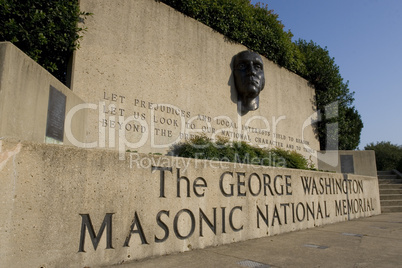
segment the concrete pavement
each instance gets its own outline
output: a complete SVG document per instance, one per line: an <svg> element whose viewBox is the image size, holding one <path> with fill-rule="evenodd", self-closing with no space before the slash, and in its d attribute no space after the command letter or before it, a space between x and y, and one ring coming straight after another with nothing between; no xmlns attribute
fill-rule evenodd
<svg viewBox="0 0 402 268"><path fill-rule="evenodd" d="M158 267L240 267L339 267L402 267L402 213L390 213L386 214L318 227L311 229L293 232L270 237L262 238L186 252L112 266L113 268Z"/></svg>

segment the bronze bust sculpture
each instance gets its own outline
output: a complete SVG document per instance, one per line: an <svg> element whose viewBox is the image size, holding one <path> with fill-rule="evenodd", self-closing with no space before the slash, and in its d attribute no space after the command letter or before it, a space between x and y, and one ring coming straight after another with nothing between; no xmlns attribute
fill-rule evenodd
<svg viewBox="0 0 402 268"><path fill-rule="evenodd" d="M262 59L260 55L254 52L248 50L239 53L234 57L233 68L233 72L235 85L238 96L238 100L241 105L241 110L243 114L254 110L258 109L259 105L259 93L263 90L265 83L265 79Z"/></svg>

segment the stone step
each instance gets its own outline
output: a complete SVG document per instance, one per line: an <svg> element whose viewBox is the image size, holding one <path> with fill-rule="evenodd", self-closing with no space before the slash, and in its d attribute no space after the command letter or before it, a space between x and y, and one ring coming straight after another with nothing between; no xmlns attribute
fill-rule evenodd
<svg viewBox="0 0 402 268"><path fill-rule="evenodd" d="M380 189L379 192L380 196L384 194L402 194L402 189Z"/></svg>
<svg viewBox="0 0 402 268"><path fill-rule="evenodd" d="M398 176L394 174L392 175L378 175L378 179L383 180L391 180L398 179Z"/></svg>
<svg viewBox="0 0 402 268"><path fill-rule="evenodd" d="M397 212L402 212L402 206L384 206L386 207L381 207L381 209L382 213Z"/></svg>
<svg viewBox="0 0 402 268"><path fill-rule="evenodd" d="M380 196L380 201L387 200L397 200L401 199L402 201L402 195L398 194L384 194Z"/></svg>
<svg viewBox="0 0 402 268"><path fill-rule="evenodd" d="M394 174L392 170L388 170L390 171L377 171L377 174L380 175L393 175Z"/></svg>
<svg viewBox="0 0 402 268"><path fill-rule="evenodd" d="M388 183L390 184L386 183L388 184L379 184L379 189L402 189L402 183L400 184L392 184Z"/></svg>
<svg viewBox="0 0 402 268"><path fill-rule="evenodd" d="M378 178L379 188L381 208L382 213L402 212L402 178L398 177L393 171L377 171Z"/></svg>
<svg viewBox="0 0 402 268"><path fill-rule="evenodd" d="M378 181L380 185L383 184L397 184L402 183L402 179L396 178L394 179L378 179Z"/></svg>
<svg viewBox="0 0 402 268"><path fill-rule="evenodd" d="M380 201L381 205L381 207L386 207L401 206L402 208L402 199L400 200L382 200Z"/></svg>

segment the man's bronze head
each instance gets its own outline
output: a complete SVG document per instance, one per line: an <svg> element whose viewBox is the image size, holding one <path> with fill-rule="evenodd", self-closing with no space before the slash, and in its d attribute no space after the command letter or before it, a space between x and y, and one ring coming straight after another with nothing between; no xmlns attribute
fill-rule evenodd
<svg viewBox="0 0 402 268"><path fill-rule="evenodd" d="M259 105L259 94L263 89L265 85L265 79L262 59L259 54L251 51L244 51L239 53L234 57L233 68L234 80L236 89L238 94L238 98L241 102L243 112L251 111L258 109Z"/></svg>

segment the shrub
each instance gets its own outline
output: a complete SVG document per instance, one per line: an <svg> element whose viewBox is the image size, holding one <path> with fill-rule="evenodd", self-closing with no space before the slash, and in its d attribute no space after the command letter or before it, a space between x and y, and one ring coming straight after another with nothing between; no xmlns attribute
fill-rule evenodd
<svg viewBox="0 0 402 268"><path fill-rule="evenodd" d="M396 169L400 172L402 173L402 158L398 161Z"/></svg>
<svg viewBox="0 0 402 268"><path fill-rule="evenodd" d="M288 151L281 149L265 149L253 147L245 142L236 142L230 143L227 139L219 138L215 143L205 136L195 136L189 140L175 145L171 149L170 154L181 157L230 162L248 164L291 168L302 169L311 169L311 166L305 158L300 154L294 151Z"/></svg>
<svg viewBox="0 0 402 268"><path fill-rule="evenodd" d="M66 84L66 76L69 59L73 51L78 48L79 44L78 42L84 29L77 26L80 16L87 16L91 13L80 12L77 0L68 1L62 0L49 1L47 0L27 0L23 1L11 0L0 0L0 41L10 41L29 56L50 72L62 82Z"/></svg>
<svg viewBox="0 0 402 268"><path fill-rule="evenodd" d="M294 151L288 151L278 148L270 150L276 154L280 157L284 158L286 161L286 167L290 168L303 169L310 169L309 163L308 162L306 158L305 158L300 154Z"/></svg>
<svg viewBox="0 0 402 268"><path fill-rule="evenodd" d="M402 158L402 146L393 144L389 142L382 141L375 144L371 143L365 146L364 150L373 150L375 151L377 170L384 171L388 170L397 169Z"/></svg>

